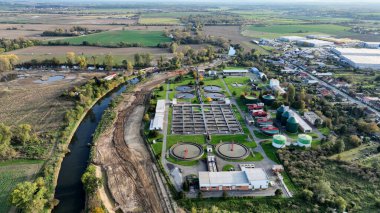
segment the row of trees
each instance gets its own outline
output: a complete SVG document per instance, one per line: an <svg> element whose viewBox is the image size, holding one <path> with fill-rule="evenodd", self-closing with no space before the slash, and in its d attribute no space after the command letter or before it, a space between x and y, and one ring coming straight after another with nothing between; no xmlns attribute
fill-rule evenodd
<svg viewBox="0 0 380 213"><path fill-rule="evenodd" d="M0 53L11 51L23 48L25 48L41 44L41 42L37 40L31 40L23 38L11 39L1 38L0 41Z"/></svg>

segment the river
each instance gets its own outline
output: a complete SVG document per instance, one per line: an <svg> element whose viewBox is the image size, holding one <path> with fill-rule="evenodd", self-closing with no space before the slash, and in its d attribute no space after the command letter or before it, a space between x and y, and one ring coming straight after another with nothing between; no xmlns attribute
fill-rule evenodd
<svg viewBox="0 0 380 213"><path fill-rule="evenodd" d="M124 85L114 90L97 102L87 114L77 129L69 145L70 152L64 157L59 174L57 185L55 192L55 198L61 202L52 211L56 213L78 213L84 210L85 204L85 192L81 181L81 177L87 167L90 151L89 143L92 143L92 136L104 112L107 108L109 104L114 98L118 96L128 88ZM137 78L130 81L131 84L135 84L138 82Z"/></svg>

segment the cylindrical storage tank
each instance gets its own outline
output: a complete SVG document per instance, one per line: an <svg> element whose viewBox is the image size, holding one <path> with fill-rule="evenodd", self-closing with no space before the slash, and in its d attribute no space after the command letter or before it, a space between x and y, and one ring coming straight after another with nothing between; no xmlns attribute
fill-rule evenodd
<svg viewBox="0 0 380 213"><path fill-rule="evenodd" d="M275 99L276 98L272 95L265 95L263 96L262 97L263 103L266 105L270 106L274 103Z"/></svg>
<svg viewBox="0 0 380 213"><path fill-rule="evenodd" d="M309 135L303 134L299 134L298 137L297 144L301 147L311 147L312 139L313 138Z"/></svg>
<svg viewBox="0 0 380 213"><path fill-rule="evenodd" d="M253 96L245 96L244 100L246 104L254 104L259 102L257 97Z"/></svg>
<svg viewBox="0 0 380 213"><path fill-rule="evenodd" d="M286 107L283 105L279 107L276 112L276 119L277 121L281 121L282 114L286 111Z"/></svg>
<svg viewBox="0 0 380 213"><path fill-rule="evenodd" d="M286 125L287 121L290 116L290 112L288 111L286 111L282 114L281 119L281 123L284 127Z"/></svg>
<svg viewBox="0 0 380 213"><path fill-rule="evenodd" d="M285 136L283 135L274 135L272 141L272 146L276 148L282 148L286 146L286 142L287 140Z"/></svg>
<svg viewBox="0 0 380 213"><path fill-rule="evenodd" d="M291 116L290 116L287 121L286 128L286 130L290 133L297 133L298 131L299 124L295 117Z"/></svg>

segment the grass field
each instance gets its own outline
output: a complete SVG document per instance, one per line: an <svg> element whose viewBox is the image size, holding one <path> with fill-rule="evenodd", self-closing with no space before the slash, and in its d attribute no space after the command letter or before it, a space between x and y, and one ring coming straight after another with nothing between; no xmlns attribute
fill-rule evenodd
<svg viewBox="0 0 380 213"><path fill-rule="evenodd" d="M236 93L235 97L238 98L240 97L241 93L245 92L249 92L250 90L250 89L247 85L249 78L247 77L228 77L223 79L225 82L231 93ZM242 86L240 87L236 87L231 84L235 83L242 84Z"/></svg>
<svg viewBox="0 0 380 213"><path fill-rule="evenodd" d="M126 31L111 31L82 36L71 38L63 39L62 41L68 42L73 45L81 45L84 41L88 42L92 44L97 44L107 46L117 46L118 43L123 42L132 44L133 43L138 43L146 47L152 47L157 46L158 43L169 42L172 40L162 34L164 33L160 31L147 31L130 30Z"/></svg>
<svg viewBox="0 0 380 213"><path fill-rule="evenodd" d="M11 206L8 201L8 198L10 193L16 185L16 184L26 180L34 179L33 178L38 172L41 167L43 161L35 160L16 160L12 161L1 162L0 165L0 212L8 212Z"/></svg>
<svg viewBox="0 0 380 213"><path fill-rule="evenodd" d="M343 26L331 24L317 24L313 25L299 24L290 24L288 25L278 25L260 26L256 26L252 25L243 30L243 35L251 37L260 38L277 38L283 36L303 36L313 34L323 34L341 37L349 36L355 34L347 31L351 28Z"/></svg>

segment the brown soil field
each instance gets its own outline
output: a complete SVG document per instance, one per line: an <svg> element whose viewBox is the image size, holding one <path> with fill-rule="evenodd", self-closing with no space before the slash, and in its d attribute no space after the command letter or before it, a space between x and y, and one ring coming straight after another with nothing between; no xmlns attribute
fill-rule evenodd
<svg viewBox="0 0 380 213"><path fill-rule="evenodd" d="M171 57L172 54L166 49L160 48L105 48L101 47L81 46L36 46L34 47L26 48L8 52L10 54L16 54L19 58L21 62L29 61L33 59L37 59L42 60L42 59L51 58L55 57L59 59L63 62L65 61L66 53L69 52L74 52L77 54L83 54L89 56L95 55L99 56L103 56L110 53L114 56L115 62L120 64L123 59L132 59L134 54L139 53L150 53L156 58L162 55L165 57ZM98 58L98 62L102 62L102 58Z"/></svg>
<svg viewBox="0 0 380 213"><path fill-rule="evenodd" d="M66 73L56 72L56 73L37 71L30 71L14 73L30 75L24 79L17 79L12 81L0 83L0 121L9 125L16 125L24 123L31 124L37 132L46 132L54 130L62 126L62 121L65 111L74 106L73 102L63 99L65 98L60 97L63 92L81 84L82 84L89 79L102 74L96 73ZM36 80L45 79L49 76L54 76L56 75L61 75L65 76L65 79L49 83L35 83Z"/></svg>
<svg viewBox="0 0 380 213"><path fill-rule="evenodd" d="M180 26L129 26L124 28L127 30L140 30L155 31L159 31L175 29L181 29L184 27Z"/></svg>
<svg viewBox="0 0 380 213"><path fill-rule="evenodd" d="M165 79L175 76L178 73L173 72L157 75L147 82L137 86L134 91L123 95L124 97L123 102L119 104L117 109L118 115L114 126L106 132L102 134L96 143L96 152L94 162L96 165L101 166L102 170L106 175L107 187L112 197L112 201L115 203L114 210L120 210L123 212L172 212L169 206L172 204L167 204L162 196L163 190L157 182L157 169L154 164L144 141L138 130L141 126L145 108L145 101L150 90L164 82ZM104 195L100 197L104 200Z"/></svg>
<svg viewBox="0 0 380 213"><path fill-rule="evenodd" d="M246 50L244 51L249 51L252 49L257 49L259 52L266 53L268 52L259 46L254 44L251 42L252 38L246 37L241 34L239 26L204 26L203 33L210 35L219 37L223 37L232 41L233 45L237 43L241 45Z"/></svg>

